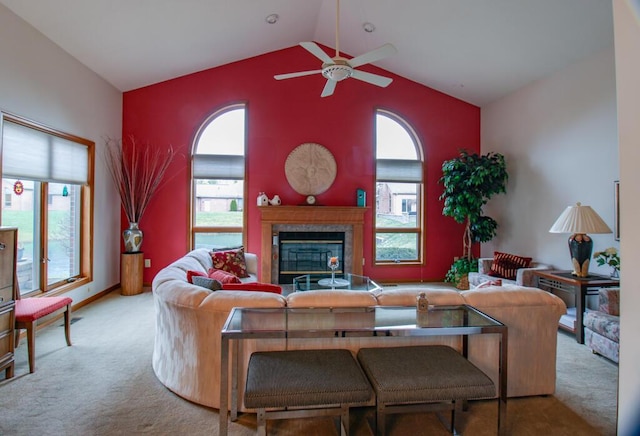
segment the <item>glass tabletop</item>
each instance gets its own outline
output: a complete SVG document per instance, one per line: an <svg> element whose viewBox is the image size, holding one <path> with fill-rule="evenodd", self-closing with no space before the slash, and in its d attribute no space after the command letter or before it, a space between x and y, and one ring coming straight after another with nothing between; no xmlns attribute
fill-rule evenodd
<svg viewBox="0 0 640 436"><path fill-rule="evenodd" d="M338 289L358 291L374 291L382 289L380 286L368 277L349 273L345 273L344 278L340 277L317 278L309 274L298 276L293 279L293 292L299 292L323 289Z"/></svg>
<svg viewBox="0 0 640 436"><path fill-rule="evenodd" d="M233 308L222 330L223 335L263 334L267 333L291 335L297 333L327 331L356 332L382 332L394 335L427 335L458 334L462 335L488 332L492 330L499 331L505 326L500 322L469 305L459 306L435 306L430 308L426 316L422 313L418 313L415 307L376 306L372 307L342 308Z"/></svg>

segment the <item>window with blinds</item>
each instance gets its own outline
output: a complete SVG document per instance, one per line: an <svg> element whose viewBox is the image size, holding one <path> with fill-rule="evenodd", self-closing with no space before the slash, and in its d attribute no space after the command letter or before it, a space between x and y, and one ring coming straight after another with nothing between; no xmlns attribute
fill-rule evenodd
<svg viewBox="0 0 640 436"><path fill-rule="evenodd" d="M194 142L192 157L192 247L214 249L244 246L245 198L245 124L246 109L243 103L226 107L215 112L201 125Z"/></svg>
<svg viewBox="0 0 640 436"><path fill-rule="evenodd" d="M377 264L398 264L422 262L422 216L423 168L422 149L415 133L408 123L389 111L378 110L376 114L376 164L375 219L374 234L375 260Z"/></svg>
<svg viewBox="0 0 640 436"><path fill-rule="evenodd" d="M94 142L64 133L23 118L3 113L0 120L2 160L2 186L4 199L0 213L1 225L18 227L18 278L21 294L56 291L74 288L91 280L92 271L90 245L92 234L92 195L94 156Z"/></svg>

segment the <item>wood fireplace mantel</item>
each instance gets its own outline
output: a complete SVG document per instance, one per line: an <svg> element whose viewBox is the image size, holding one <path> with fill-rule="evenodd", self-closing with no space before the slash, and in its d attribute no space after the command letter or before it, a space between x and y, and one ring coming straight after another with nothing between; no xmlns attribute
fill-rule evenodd
<svg viewBox="0 0 640 436"><path fill-rule="evenodd" d="M284 224L294 225L298 224L325 225L348 225L353 227L353 249L351 272L362 276L363 268L363 232L364 218L367 208L363 207L323 206L258 206L261 216L261 282L272 283L272 262L278 261L278 254L274 250L274 226Z"/></svg>

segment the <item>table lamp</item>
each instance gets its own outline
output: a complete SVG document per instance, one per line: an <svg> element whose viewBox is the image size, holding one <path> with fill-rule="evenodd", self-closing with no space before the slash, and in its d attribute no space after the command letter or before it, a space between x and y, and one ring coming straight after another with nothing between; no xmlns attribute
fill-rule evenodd
<svg viewBox="0 0 640 436"><path fill-rule="evenodd" d="M568 242L572 263L574 269L572 274L578 277L587 277L590 260L593 246L593 242L587 233L598 234L612 233L612 231L597 213L589 206L583 206L579 202L574 206L567 207L553 225L549 231L551 233L571 233Z"/></svg>

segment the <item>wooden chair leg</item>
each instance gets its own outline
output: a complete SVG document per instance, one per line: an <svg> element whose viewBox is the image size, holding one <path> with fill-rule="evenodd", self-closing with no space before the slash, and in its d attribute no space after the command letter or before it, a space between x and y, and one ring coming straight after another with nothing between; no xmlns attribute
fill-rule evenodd
<svg viewBox="0 0 640 436"><path fill-rule="evenodd" d="M16 327L15 330L15 331L14 349L19 347L18 346L20 342L20 331L22 330Z"/></svg>
<svg viewBox="0 0 640 436"><path fill-rule="evenodd" d="M72 308L70 304L65 307L67 308L65 312L64 311L65 331L65 336L67 345L70 346L72 345L71 341L70 332L71 309Z"/></svg>
<svg viewBox="0 0 640 436"><path fill-rule="evenodd" d="M26 325L27 336L28 350L28 357L30 373L33 373L35 370L35 322L31 322Z"/></svg>

